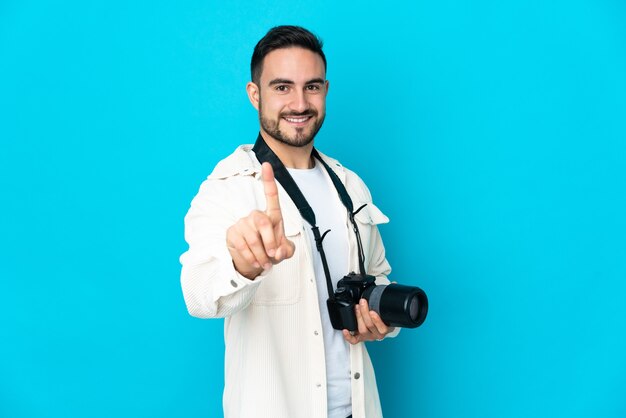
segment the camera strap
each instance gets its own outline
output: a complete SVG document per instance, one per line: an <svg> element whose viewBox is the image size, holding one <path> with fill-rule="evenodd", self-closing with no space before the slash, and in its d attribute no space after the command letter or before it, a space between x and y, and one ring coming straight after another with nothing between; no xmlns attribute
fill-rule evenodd
<svg viewBox="0 0 626 418"><path fill-rule="evenodd" d="M315 214L303 194L282 162L266 143L259 132L255 145L252 149L260 163L267 162L272 166L275 177L290 197L304 219L310 224L315 240L317 249L320 254L327 283L329 298L334 300L334 293L328 265L322 243L325 236L330 230L320 234L319 228L316 224ZM313 147L312 156L321 162L328 174L339 196L342 203L347 210L357 240L359 268L362 275L366 275L364 264L364 252L358 227L354 217L366 204L354 210L353 203L345 187L337 175L320 156L317 150Z"/></svg>

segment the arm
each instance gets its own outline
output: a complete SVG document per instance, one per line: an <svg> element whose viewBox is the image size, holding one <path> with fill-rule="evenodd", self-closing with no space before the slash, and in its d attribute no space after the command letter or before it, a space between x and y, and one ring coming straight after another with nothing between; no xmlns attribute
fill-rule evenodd
<svg viewBox="0 0 626 418"><path fill-rule="evenodd" d="M236 212L242 209L233 207L236 197L234 197L226 180L206 180L201 186L185 218L185 238L190 248L180 258L182 266L181 283L183 294L189 313L193 316L202 318L225 317L246 307L250 302L257 288L263 280L263 274L254 281L248 279L236 271L226 245L226 229L236 222Z"/></svg>
<svg viewBox="0 0 626 418"><path fill-rule="evenodd" d="M254 209L258 206L254 198L255 178L249 177L244 181L208 180L203 183L185 219L185 236L190 249L181 256L182 269L181 283L186 304L191 315L203 318L222 317L230 315L248 306L260 284L273 265L291 257L294 251L293 243L285 238L277 191L271 167L263 166L263 180L266 202L266 212ZM250 214L237 219L238 214L251 209Z"/></svg>

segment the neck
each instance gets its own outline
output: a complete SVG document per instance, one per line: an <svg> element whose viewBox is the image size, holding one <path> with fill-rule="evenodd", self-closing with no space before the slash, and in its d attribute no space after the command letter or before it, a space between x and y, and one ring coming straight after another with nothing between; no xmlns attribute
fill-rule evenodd
<svg viewBox="0 0 626 418"><path fill-rule="evenodd" d="M305 146L301 147L292 146L276 140L261 129L261 135L269 147L287 168L304 169L314 168L314 163L311 155L313 147L313 141Z"/></svg>

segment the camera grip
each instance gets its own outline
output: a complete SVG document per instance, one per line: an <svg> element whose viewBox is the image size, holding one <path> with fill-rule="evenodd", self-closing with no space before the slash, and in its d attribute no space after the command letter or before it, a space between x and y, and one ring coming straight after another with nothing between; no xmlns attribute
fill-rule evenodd
<svg viewBox="0 0 626 418"><path fill-rule="evenodd" d="M334 329L341 330L346 329L350 331L358 331L358 326L354 308L354 303L349 303L337 300L338 299L328 299L327 302L328 310L331 323Z"/></svg>

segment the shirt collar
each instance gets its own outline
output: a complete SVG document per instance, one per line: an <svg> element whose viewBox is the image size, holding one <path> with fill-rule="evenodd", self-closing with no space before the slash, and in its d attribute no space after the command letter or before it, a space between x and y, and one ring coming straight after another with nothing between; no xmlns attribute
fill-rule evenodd
<svg viewBox="0 0 626 418"><path fill-rule="evenodd" d="M261 165L252 150L253 144L246 144L238 147L229 158L224 159L218 163L212 172L208 177L210 179L223 179L239 175L252 175L258 178L261 174ZM318 151L320 156L331 168L337 175L341 181L345 184L346 175L343 166L337 160L333 159Z"/></svg>

